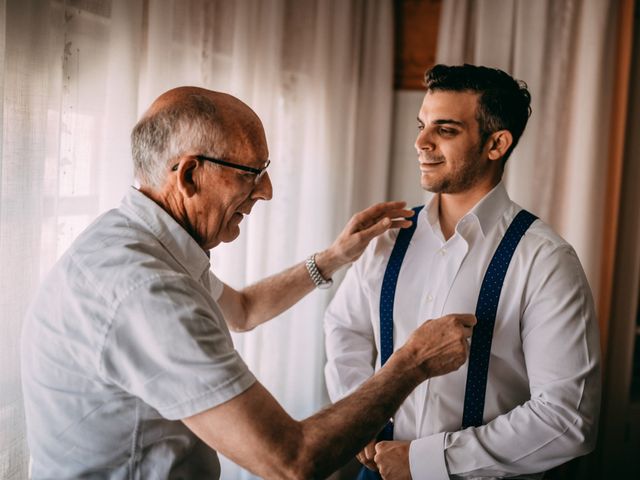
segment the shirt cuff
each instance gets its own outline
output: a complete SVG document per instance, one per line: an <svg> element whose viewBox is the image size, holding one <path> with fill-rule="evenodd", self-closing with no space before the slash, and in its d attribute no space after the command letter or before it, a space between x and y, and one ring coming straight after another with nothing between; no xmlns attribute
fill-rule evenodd
<svg viewBox="0 0 640 480"><path fill-rule="evenodd" d="M449 476L445 461L444 444L446 431L437 434L422 438L412 441L410 445L409 456L410 470L412 479L449 480Z"/></svg>

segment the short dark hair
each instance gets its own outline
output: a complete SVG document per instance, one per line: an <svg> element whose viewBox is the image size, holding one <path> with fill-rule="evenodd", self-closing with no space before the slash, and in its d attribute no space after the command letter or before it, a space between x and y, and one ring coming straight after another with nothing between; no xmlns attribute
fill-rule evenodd
<svg viewBox="0 0 640 480"><path fill-rule="evenodd" d="M507 130L513 135L513 143L502 159L503 166L517 144L526 126L528 119L531 114L531 96L525 82L515 79L503 71L498 69L467 64L454 66L437 64L425 73L425 84L427 91L466 91L479 93L477 117L482 145L492 133L501 130Z"/></svg>

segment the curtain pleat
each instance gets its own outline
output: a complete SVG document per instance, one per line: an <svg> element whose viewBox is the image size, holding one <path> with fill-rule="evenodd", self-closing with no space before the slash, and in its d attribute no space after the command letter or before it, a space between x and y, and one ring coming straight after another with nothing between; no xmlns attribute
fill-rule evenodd
<svg viewBox="0 0 640 480"><path fill-rule="evenodd" d="M449 64L474 63L499 68L526 82L532 94L532 116L525 132L507 165L505 181L512 198L524 207L533 211L550 224L575 247L583 265L595 297L599 294L606 171L611 95L613 84L614 37L618 2L595 0L444 0L438 41L437 62Z"/></svg>

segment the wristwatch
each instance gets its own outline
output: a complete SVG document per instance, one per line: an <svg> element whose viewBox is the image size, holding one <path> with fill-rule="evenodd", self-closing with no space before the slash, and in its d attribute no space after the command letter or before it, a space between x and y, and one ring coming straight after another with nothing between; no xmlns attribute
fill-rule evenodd
<svg viewBox="0 0 640 480"><path fill-rule="evenodd" d="M331 287L333 283L333 279L325 279L321 274L317 266L315 259L315 253L309 257L305 260L305 265L310 276L313 282L317 288L322 289L327 289Z"/></svg>

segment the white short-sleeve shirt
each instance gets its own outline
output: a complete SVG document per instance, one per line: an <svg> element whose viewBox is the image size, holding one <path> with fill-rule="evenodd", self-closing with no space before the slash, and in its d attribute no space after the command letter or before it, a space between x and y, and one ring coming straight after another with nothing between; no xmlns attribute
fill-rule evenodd
<svg viewBox="0 0 640 480"><path fill-rule="evenodd" d="M79 237L52 270L39 289L26 318L22 338L22 373L29 445L33 462L33 479L44 478L219 478L218 456L179 421L220 404L245 391L256 380L234 348L223 315L216 302L222 292L223 284L210 271L209 257L174 219L139 191L132 189L119 207L100 217Z"/></svg>

